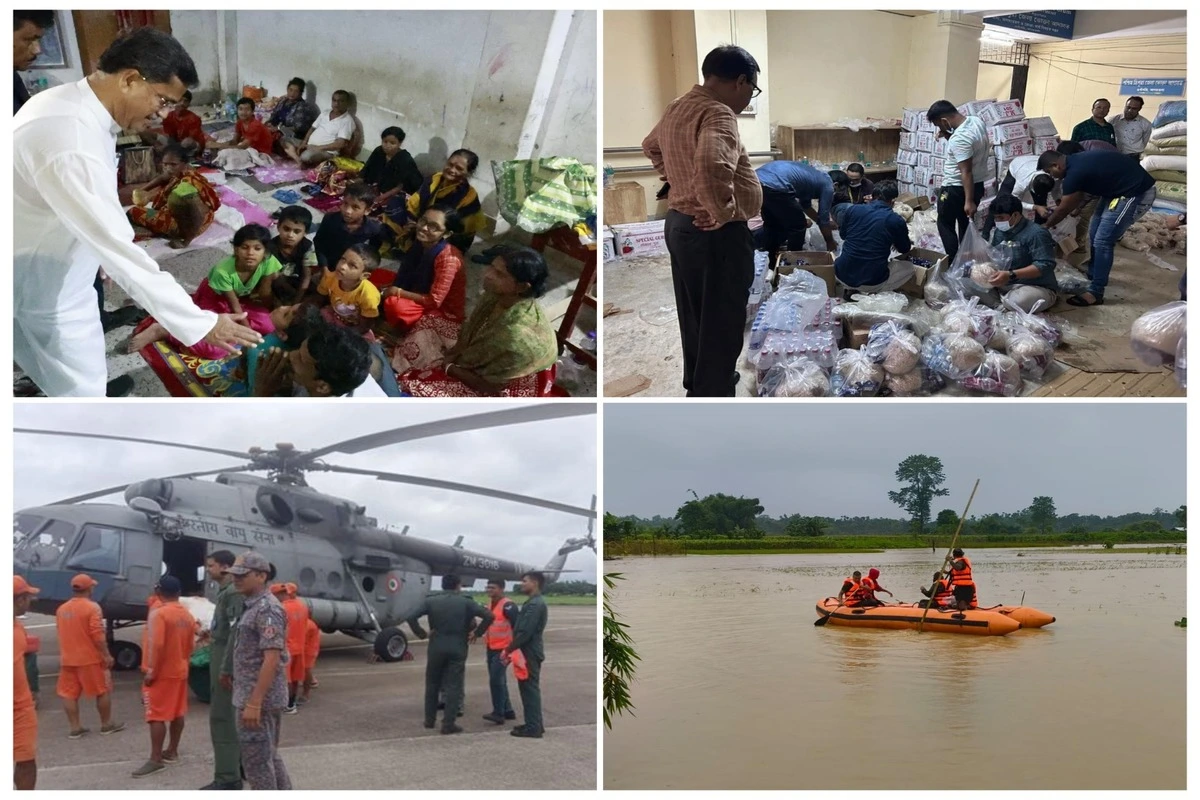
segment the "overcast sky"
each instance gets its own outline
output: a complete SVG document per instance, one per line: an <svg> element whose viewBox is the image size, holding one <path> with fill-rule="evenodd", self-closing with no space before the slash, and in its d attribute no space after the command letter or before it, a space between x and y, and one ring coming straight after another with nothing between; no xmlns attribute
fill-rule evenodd
<svg viewBox="0 0 1200 800"><path fill-rule="evenodd" d="M277 442L290 442L300 449L312 449L377 431L513 407L513 403L442 404L423 402L365 404L255 401L249 402L90 403L80 405L55 403L15 404L15 427L124 435L244 451L256 445L272 449ZM587 508L596 490L596 415L588 414L428 438L351 455L336 453L323 457L330 464L432 477L533 496ZM409 534L450 544L462 534L464 548L543 566L566 539L587 534L585 517L463 493L378 481L371 478L317 472L307 478L313 488L366 505L367 513L398 530L407 523ZM14 434L14 505L17 510L104 488L172 474L241 465L238 461L220 455L142 444L21 434ZM570 555L565 568L583 571L563 578L595 580L595 555L587 548ZM120 493L93 502L124 503Z"/></svg>
<svg viewBox="0 0 1200 800"><path fill-rule="evenodd" d="M1184 404L912 403L607 404L604 411L604 508L613 514L670 517L696 491L701 497L718 492L759 498L768 515L869 516L902 517L903 513L886 495L899 487L893 475L900 461L914 453L941 458L951 494L934 500L934 513L945 507L961 513L976 477L982 480L970 514L1017 511L1028 506L1035 495L1051 495L1060 515L1072 513L1119 514L1161 507L1172 510L1185 503L1185 409Z"/></svg>

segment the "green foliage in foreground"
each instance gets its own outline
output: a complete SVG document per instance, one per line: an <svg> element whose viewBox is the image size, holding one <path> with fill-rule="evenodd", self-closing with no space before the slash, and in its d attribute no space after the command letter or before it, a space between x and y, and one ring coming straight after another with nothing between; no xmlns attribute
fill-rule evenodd
<svg viewBox="0 0 1200 800"><path fill-rule="evenodd" d="M603 696L604 702L603 715L605 727L611 729L613 717L628 712L632 714L634 707L631 696L631 688L636 669L636 663L641 659L634 649L627 624L620 621L610 602L610 594L606 591L603 604ZM624 579L622 573L606 573L604 577L605 587L609 590L614 588L616 581Z"/></svg>

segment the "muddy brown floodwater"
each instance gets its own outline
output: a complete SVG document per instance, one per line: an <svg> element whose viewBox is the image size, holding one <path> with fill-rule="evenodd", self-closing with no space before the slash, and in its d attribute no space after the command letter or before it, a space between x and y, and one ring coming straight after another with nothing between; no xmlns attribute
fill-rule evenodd
<svg viewBox="0 0 1200 800"><path fill-rule="evenodd" d="M1186 630L1172 624L1186 613L1186 557L1089 550L1032 550L971 551L982 606L1024 602L1058 617L1053 625L997 638L813 625L817 600L837 593L842 579L855 569L881 568L880 582L900 600L915 602L944 555L912 550L854 555L697 556L623 559L604 566L627 575L612 595L642 657L633 691L636 716L618 717L604 740L604 787L618 789L1184 789L1186 785Z"/></svg>

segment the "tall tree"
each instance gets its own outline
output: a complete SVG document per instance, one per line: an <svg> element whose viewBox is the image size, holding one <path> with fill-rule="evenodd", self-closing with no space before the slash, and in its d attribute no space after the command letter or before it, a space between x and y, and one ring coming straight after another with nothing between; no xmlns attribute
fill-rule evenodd
<svg viewBox="0 0 1200 800"><path fill-rule="evenodd" d="M744 538L758 538L745 534L758 532L756 517L764 511L757 498L734 497L723 494L716 494L689 501L679 508L676 514L684 534L710 533L726 537L738 530Z"/></svg>
<svg viewBox="0 0 1200 800"><path fill-rule="evenodd" d="M931 518L931 505L933 497L949 495L949 490L941 487L945 480L942 462L936 457L919 454L910 456L900 463L895 474L896 479L905 485L898 491L888 491L889 499L905 510L911 517L911 529L918 534L924 534Z"/></svg>
<svg viewBox="0 0 1200 800"><path fill-rule="evenodd" d="M1048 496L1036 496L1027 511L1033 525L1040 533L1045 534L1052 531L1057 518L1056 509L1053 499Z"/></svg>
<svg viewBox="0 0 1200 800"><path fill-rule="evenodd" d="M1181 505L1174 513L1180 527L1186 528L1186 505Z"/></svg>

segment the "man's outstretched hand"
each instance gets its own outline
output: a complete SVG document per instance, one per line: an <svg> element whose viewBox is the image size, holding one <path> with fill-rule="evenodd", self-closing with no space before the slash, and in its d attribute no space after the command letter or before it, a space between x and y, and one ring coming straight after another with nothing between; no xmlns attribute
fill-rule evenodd
<svg viewBox="0 0 1200 800"><path fill-rule="evenodd" d="M244 324L248 314L244 313L236 314L219 314L216 324L203 339L207 343L220 347L231 352L240 348L260 344L263 340L263 336Z"/></svg>

